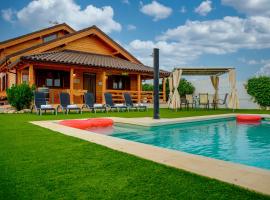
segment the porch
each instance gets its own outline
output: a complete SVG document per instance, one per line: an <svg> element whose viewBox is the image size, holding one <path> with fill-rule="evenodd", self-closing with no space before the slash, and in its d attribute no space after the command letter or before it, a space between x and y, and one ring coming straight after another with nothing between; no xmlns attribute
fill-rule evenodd
<svg viewBox="0 0 270 200"><path fill-rule="evenodd" d="M59 95L62 92L66 92L70 94L71 99L71 103L78 104L83 104L83 96L85 92L90 92L94 94L97 103L105 103L104 93L109 91L112 95L115 103L124 103L123 93L128 92L131 94L134 103L141 102L148 103L152 103L153 99L153 91L142 91L142 82L146 80L153 79L151 75L143 73L138 73L125 71L113 70L92 69L76 66L72 67L66 66L57 66L45 64L31 64L17 69L17 84L25 82L36 86L36 90L48 91L48 100L50 104L60 104ZM163 89L160 93L160 103L166 102L166 91L165 78L163 78Z"/></svg>

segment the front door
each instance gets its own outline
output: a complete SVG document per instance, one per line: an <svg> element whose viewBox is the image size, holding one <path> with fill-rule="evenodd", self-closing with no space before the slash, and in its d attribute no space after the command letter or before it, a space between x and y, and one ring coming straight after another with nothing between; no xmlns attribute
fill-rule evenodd
<svg viewBox="0 0 270 200"><path fill-rule="evenodd" d="M83 76L83 89L88 91L89 92L93 93L95 100L96 98L96 74L88 73L84 73Z"/></svg>

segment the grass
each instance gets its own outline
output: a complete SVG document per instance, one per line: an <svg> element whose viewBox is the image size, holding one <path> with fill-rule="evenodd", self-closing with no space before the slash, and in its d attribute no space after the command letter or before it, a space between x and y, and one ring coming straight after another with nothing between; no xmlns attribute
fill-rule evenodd
<svg viewBox="0 0 270 200"><path fill-rule="evenodd" d="M28 123L28 121L73 118L100 117L108 115L101 113L95 114L86 113L82 115L75 114L52 116L53 115L37 116L33 114L0 114L0 199L116 199L246 199L270 199L270 197L259 194L228 184L180 170L168 167L119 152L88 142L79 139L66 136ZM161 117L180 117L200 115L218 114L229 113L229 110L206 111L187 111L173 112L166 109L161 109ZM152 116L152 109L147 112L117 113L109 113L110 116L129 117L137 117ZM259 113L257 111L240 110L244 113ZM268 113L265 111L258 111L261 113Z"/></svg>

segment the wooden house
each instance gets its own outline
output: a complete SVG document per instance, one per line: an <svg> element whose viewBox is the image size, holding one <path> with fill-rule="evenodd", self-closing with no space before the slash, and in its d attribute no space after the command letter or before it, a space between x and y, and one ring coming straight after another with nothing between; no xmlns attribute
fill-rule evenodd
<svg viewBox="0 0 270 200"><path fill-rule="evenodd" d="M55 104L59 103L59 92L64 91L70 92L72 103L82 103L84 92L88 91L93 93L98 103L104 103L104 92L111 92L115 102L123 102L123 92L130 92L134 100L140 102L144 99L152 103L152 92L142 91L142 83L144 80L153 79L153 68L144 65L126 50L104 33L98 27L94 26L78 31L76 31L66 24L60 24L58 25L5 41L0 42L0 98L6 98L6 89L14 84L18 84L25 82L31 85L35 85L37 89L44 88L48 88L50 103ZM163 81L163 89L159 97L166 102L165 91L165 81ZM170 74L165 71L160 71L160 77L164 78Z"/></svg>

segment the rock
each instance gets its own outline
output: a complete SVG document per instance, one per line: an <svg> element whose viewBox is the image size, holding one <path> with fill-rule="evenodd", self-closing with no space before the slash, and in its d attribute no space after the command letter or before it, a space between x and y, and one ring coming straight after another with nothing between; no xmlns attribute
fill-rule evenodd
<svg viewBox="0 0 270 200"><path fill-rule="evenodd" d="M14 110L8 110L7 113L9 114L13 114L17 112Z"/></svg>
<svg viewBox="0 0 270 200"><path fill-rule="evenodd" d="M15 112L21 114L24 113L26 112L24 110L20 110L20 111Z"/></svg>
<svg viewBox="0 0 270 200"><path fill-rule="evenodd" d="M31 109L23 109L24 113L30 113L31 111Z"/></svg>

